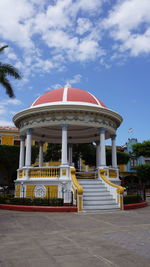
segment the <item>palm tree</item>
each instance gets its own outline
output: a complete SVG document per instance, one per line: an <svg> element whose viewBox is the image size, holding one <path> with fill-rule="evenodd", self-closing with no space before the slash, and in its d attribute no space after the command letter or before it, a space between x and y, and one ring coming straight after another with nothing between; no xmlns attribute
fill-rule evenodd
<svg viewBox="0 0 150 267"><path fill-rule="evenodd" d="M16 68L9 64L4 64L0 62L0 83L6 90L6 95L7 93L10 98L11 98L15 97L12 86L11 85L8 79L7 80L7 75L12 77L16 79L21 79L21 76ZM8 47L7 45L0 48L0 53L3 52L4 49Z"/></svg>

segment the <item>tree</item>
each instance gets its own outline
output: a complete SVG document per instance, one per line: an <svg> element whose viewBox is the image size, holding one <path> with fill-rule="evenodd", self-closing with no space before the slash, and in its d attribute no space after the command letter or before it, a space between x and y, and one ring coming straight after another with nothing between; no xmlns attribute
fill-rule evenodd
<svg viewBox="0 0 150 267"><path fill-rule="evenodd" d="M150 157L150 141L143 141L145 142L134 144L132 147L133 151L135 155L135 156L140 157L138 156L143 156Z"/></svg>
<svg viewBox="0 0 150 267"><path fill-rule="evenodd" d="M150 181L150 163L146 164L145 164L137 166L137 167L136 169L138 178L141 179L144 184L148 181Z"/></svg>
<svg viewBox="0 0 150 267"><path fill-rule="evenodd" d="M1 62L0 63L0 84L5 88L6 92L7 95L8 93L8 96L12 98L13 97L15 96L13 90L12 86L10 82L7 78L7 76L10 76L16 79L21 79L21 76L16 68L9 64L5 64ZM4 50L4 49L8 47L7 45L0 48L0 52L1 54Z"/></svg>
<svg viewBox="0 0 150 267"><path fill-rule="evenodd" d="M127 164L127 163L129 160L130 156L129 154L125 152L117 151L117 164ZM110 149L106 149L106 161L108 166L112 164L112 149L108 148Z"/></svg>
<svg viewBox="0 0 150 267"><path fill-rule="evenodd" d="M80 157L84 160L85 164L91 166L96 166L96 146L92 143L87 143L83 144L73 144L73 162L75 163L75 167L78 168L78 162ZM44 157L44 161L58 161L61 157L61 145L59 144L49 144L46 152ZM117 158L118 164L125 164L128 162L129 158L129 154L124 152L117 151ZM112 157L111 153L112 153L111 149L106 149L107 166L112 164Z"/></svg>
<svg viewBox="0 0 150 267"><path fill-rule="evenodd" d="M137 166L136 170L137 174L137 176L139 179L140 186L142 191L143 191L143 199L145 200L146 197L145 192L145 188L146 184L149 188L150 183L150 164L145 164Z"/></svg>
<svg viewBox="0 0 150 267"><path fill-rule="evenodd" d="M0 146L0 175L2 180L1 184L4 185L12 185L14 180L16 179L16 170L18 169L19 165L19 158L20 148L19 146L1 145ZM38 149L36 146L32 146L32 156L31 160L32 164L34 163L37 157L38 153Z"/></svg>
<svg viewBox="0 0 150 267"><path fill-rule="evenodd" d="M47 149L44 156L44 160L45 162L52 161L56 161L60 160L61 156L61 145L59 144L48 144Z"/></svg>

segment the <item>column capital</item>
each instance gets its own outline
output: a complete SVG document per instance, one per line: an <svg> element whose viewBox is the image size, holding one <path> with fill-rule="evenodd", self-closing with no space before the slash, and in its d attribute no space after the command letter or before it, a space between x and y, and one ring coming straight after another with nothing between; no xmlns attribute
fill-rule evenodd
<svg viewBox="0 0 150 267"><path fill-rule="evenodd" d="M32 131L34 131L30 128L29 127L26 131L26 134L32 134Z"/></svg>
<svg viewBox="0 0 150 267"><path fill-rule="evenodd" d="M67 124L62 124L60 125L62 129L66 129L70 126Z"/></svg>
<svg viewBox="0 0 150 267"><path fill-rule="evenodd" d="M99 130L100 133L105 133L106 129L102 127L100 127Z"/></svg>
<svg viewBox="0 0 150 267"><path fill-rule="evenodd" d="M110 139L115 140L117 135L115 134L110 137L112 138Z"/></svg>
<svg viewBox="0 0 150 267"><path fill-rule="evenodd" d="M20 141L25 141L25 136L24 135L20 135Z"/></svg>

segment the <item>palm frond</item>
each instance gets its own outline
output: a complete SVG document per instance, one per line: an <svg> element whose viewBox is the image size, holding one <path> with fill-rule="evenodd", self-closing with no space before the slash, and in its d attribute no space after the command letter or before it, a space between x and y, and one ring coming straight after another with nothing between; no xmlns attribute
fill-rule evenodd
<svg viewBox="0 0 150 267"><path fill-rule="evenodd" d="M0 63L0 73L5 75L9 75L15 78L16 79L21 79L22 78L20 74L16 68L9 64L4 64Z"/></svg>
<svg viewBox="0 0 150 267"><path fill-rule="evenodd" d="M4 74L3 76L1 76L0 82L2 85L6 90L6 94L8 94L8 96L12 98L15 97L12 87L9 81L5 76Z"/></svg>
<svg viewBox="0 0 150 267"><path fill-rule="evenodd" d="M6 48L8 48L8 45L6 45L0 48L0 53Z"/></svg>

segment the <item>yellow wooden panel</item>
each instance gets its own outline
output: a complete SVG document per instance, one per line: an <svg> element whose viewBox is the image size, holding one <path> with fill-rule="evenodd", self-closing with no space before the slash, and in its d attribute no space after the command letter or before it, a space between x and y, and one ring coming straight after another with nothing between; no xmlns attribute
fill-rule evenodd
<svg viewBox="0 0 150 267"><path fill-rule="evenodd" d="M57 198L58 196L58 185L45 185L46 189L46 198Z"/></svg>
<svg viewBox="0 0 150 267"><path fill-rule="evenodd" d="M29 198L34 198L35 197L34 193L35 185L26 185L26 197Z"/></svg>
<svg viewBox="0 0 150 267"><path fill-rule="evenodd" d="M16 185L15 188L15 195L16 197L20 197L20 185Z"/></svg>

